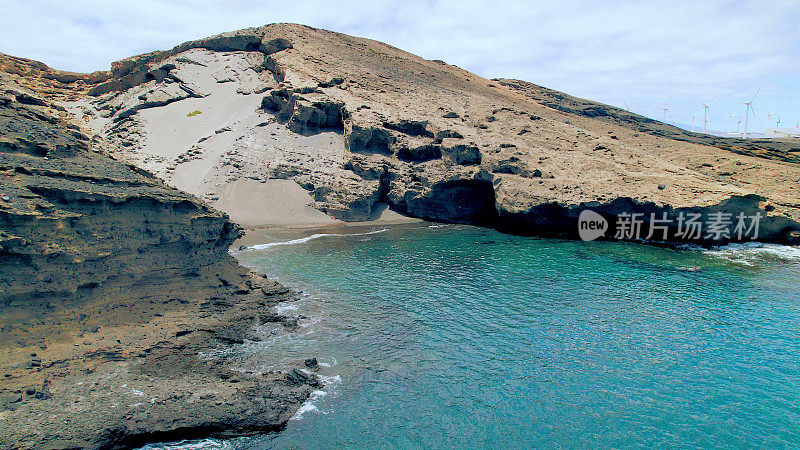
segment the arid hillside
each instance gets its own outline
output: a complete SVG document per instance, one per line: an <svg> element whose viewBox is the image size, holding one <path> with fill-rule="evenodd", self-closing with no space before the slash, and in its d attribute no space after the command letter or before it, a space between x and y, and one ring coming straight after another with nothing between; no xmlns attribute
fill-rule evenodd
<svg viewBox="0 0 800 450"><path fill-rule="evenodd" d="M667 214L673 220L679 213L762 213L761 239L792 240L800 219L798 148L793 141L726 139L691 133L628 112L515 80L488 80L442 62L426 60L379 42L293 24L276 24L224 34L117 62L110 71L84 75L40 75L37 82L65 91L60 101L86 131L107 142L111 153L165 179L167 183L200 197L246 226L330 220L315 211L349 222L378 218L386 208L412 217L487 225L523 234L551 233L570 234L578 214L587 207L611 217L623 212Z"/></svg>

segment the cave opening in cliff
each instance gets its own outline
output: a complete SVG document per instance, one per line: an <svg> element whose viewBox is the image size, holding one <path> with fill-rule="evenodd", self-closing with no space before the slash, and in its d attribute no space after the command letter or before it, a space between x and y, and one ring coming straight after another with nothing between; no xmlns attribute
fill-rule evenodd
<svg viewBox="0 0 800 450"><path fill-rule="evenodd" d="M478 224L479 225L491 225L496 222L497 216L494 191L491 182L480 180L453 180L434 185L429 194L409 203L408 208L412 214L421 217L449 222Z"/></svg>

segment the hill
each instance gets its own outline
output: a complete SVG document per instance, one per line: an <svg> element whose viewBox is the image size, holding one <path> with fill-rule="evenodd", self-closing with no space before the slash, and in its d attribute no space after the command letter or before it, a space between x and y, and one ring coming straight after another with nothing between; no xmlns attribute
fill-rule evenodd
<svg viewBox="0 0 800 450"><path fill-rule="evenodd" d="M800 212L796 187L800 174L795 143L721 138L693 133L614 108L514 80L488 80L441 61L429 61L383 43L293 24L274 24L189 42L167 51L150 53L115 63L111 71L76 76L74 82L59 82L59 75L38 77L65 92L61 103L86 131L109 142L114 155L165 179L168 184L194 194L246 226L328 221L315 210L344 221L375 220L387 207L400 214L433 220L479 224L525 234L574 234L576 217L586 207L612 218L621 212L666 215L674 220L681 213L701 213L705 218L716 212L763 214L760 239L783 241L795 240Z"/></svg>

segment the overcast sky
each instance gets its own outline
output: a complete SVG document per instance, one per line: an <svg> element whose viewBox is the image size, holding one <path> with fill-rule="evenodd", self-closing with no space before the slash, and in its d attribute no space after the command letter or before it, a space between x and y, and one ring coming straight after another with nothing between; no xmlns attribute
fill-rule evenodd
<svg viewBox="0 0 800 450"><path fill-rule="evenodd" d="M696 127L701 127L703 113L699 102L716 98L711 106L710 128L728 131L730 114L734 112L733 126L744 117L744 106L739 104L761 90L754 104L756 115L749 128L764 132L770 110L782 120L781 127L792 126L800 119L800 7L799 0L725 1L710 0L614 1L408 1L404 2L360 1L323 2L251 0L185 0L89 1L0 0L0 52L40 60L55 68L84 72L109 68L112 61L148 51L173 47L182 42L231 30L277 22L294 22L380 40L429 59L441 59L486 77L519 78L575 95L623 107L627 103L634 112L663 120L662 108L670 102L670 121L691 123L691 114L697 115Z"/></svg>

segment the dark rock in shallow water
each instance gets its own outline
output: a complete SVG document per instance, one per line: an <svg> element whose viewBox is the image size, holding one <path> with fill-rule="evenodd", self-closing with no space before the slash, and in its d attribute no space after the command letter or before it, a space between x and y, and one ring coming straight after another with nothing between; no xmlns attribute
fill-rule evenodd
<svg viewBox="0 0 800 450"><path fill-rule="evenodd" d="M306 385L314 387L319 387L323 385L319 377L315 374L308 374L298 369L293 369L286 375L286 379L290 384L297 385Z"/></svg>
<svg viewBox="0 0 800 450"><path fill-rule="evenodd" d="M298 369L292 369L286 376L287 381L294 384L301 384L305 383L309 381L309 375L306 374Z"/></svg>
<svg viewBox="0 0 800 450"><path fill-rule="evenodd" d="M304 365L309 368L317 368L318 366L318 362L316 358L309 358L304 361Z"/></svg>

